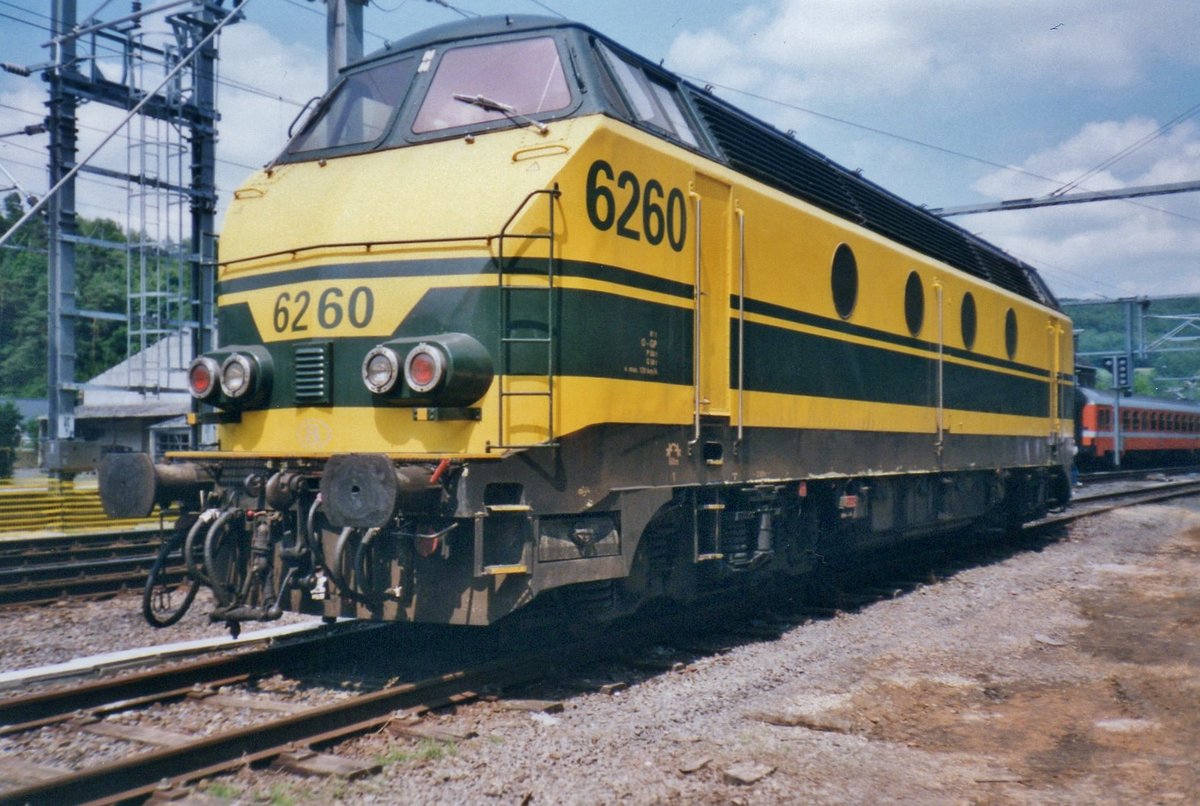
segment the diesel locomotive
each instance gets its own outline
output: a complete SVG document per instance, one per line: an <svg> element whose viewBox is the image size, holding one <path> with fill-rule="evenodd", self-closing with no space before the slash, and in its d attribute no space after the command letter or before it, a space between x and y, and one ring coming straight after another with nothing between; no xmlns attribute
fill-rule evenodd
<svg viewBox="0 0 1200 806"><path fill-rule="evenodd" d="M652 599L685 602L806 572L818 558L972 525L1011 529L1070 497L1074 394L1071 324L1033 268L825 158L805 145L583 25L545 17L507 16L458 21L401 40L347 67L276 159L235 191L222 231L217 296L220 348L196 358L188 371L197 424L215 424L216 445L155 461L141 453L109 453L100 464L101 499L111 516L127 517L177 505L180 516L171 546L189 570L184 590L212 587L214 621L266 620L288 610L339 617L484 625L536 601L582 623L615 618ZM166 604L152 622L170 622L186 604Z"/></svg>

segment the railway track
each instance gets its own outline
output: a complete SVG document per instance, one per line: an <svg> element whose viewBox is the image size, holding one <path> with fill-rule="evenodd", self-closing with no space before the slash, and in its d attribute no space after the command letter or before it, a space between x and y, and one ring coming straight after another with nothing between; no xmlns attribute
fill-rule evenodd
<svg viewBox="0 0 1200 806"><path fill-rule="evenodd" d="M1079 476L1083 481L1092 483L1124 480L1129 479L1147 478L1153 476L1174 476L1200 473L1200 466L1172 466L1174 467L1131 468L1083 473Z"/></svg>
<svg viewBox="0 0 1200 806"><path fill-rule="evenodd" d="M351 776L370 772L370 766L316 752L354 734L383 727L401 735L437 737L418 720L428 710L525 685L602 661L629 657L648 644L666 644L669 650L641 666L667 672L700 653L743 640L769 638L793 624L865 607L953 575L956 570L1010 556L1047 537L1067 522L1119 507L1200 494L1200 479L1187 479L1140 489L1080 496L1072 508L1026 527L1025 542L944 540L875 564L871 574L831 572L794 594L789 612L766 622L728 611L709 617L707 625L668 619L643 620L605 633L602 639L499 652L506 639L477 652L484 660L455 658L383 681L370 678L342 690L342 695L314 705L276 697L260 682L281 674L299 680L343 667L348 657L401 656L396 637L407 628L405 643L421 646L420 625L342 625L317 639L294 642L236 656L213 658L0 700L0 743L33 731L86 734L134 748L85 769L68 769L24 759L17 764L0 764L0 778L19 782L18 787L0 791L0 803L114 802L142 798L241 766L269 761L302 772L335 772ZM223 722L202 715L213 710L238 709L257 717L234 729L205 732L204 726ZM165 717L157 713L152 725L140 724L140 710L185 707L178 730L159 728ZM748 608L761 617L763 608Z"/></svg>
<svg viewBox="0 0 1200 806"><path fill-rule="evenodd" d="M143 587L149 571L155 560L162 538L158 529L50 537L30 536L0 538L0 605L45 603L67 598L86 598L106 596L127 589L137 589ZM182 575L182 566L172 573Z"/></svg>
<svg viewBox="0 0 1200 806"><path fill-rule="evenodd" d="M372 767L310 750L393 722L396 734L437 737L413 722L427 711L542 678L554 670L612 655L614 645L629 646L658 636L660 627L631 626L622 634L507 654L493 650L489 659L468 663L450 663L425 675L411 674L409 679L379 682L369 679L352 681L354 693L314 706L271 695L282 684L254 685L282 674L301 681L329 677L328 669L351 654L379 657L397 631L397 625L355 627L335 635L227 658L202 660L165 669L0 701L0 742L31 731L95 735L139 748L84 769L70 770L26 759L5 764L0 753L0 779L20 781L18 787L0 791L0 803L107 803L143 799L168 787L268 760L305 773L335 772L351 776L370 771ZM204 713L230 708L256 715L251 724L207 733L201 726L208 724ZM189 715L190 733L156 727L164 719L160 709L183 703ZM126 718L157 707L152 725Z"/></svg>
<svg viewBox="0 0 1200 806"><path fill-rule="evenodd" d="M1200 494L1200 478L1193 477L1159 482L1146 487L1104 491L1095 493L1084 492L1075 496L1069 508L1026 526L1032 529L1039 529L1047 526L1068 523L1074 520L1118 508Z"/></svg>

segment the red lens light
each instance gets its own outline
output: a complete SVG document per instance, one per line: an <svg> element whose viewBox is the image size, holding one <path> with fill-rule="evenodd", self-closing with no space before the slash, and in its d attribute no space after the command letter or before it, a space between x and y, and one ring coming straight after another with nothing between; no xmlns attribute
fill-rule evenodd
<svg viewBox="0 0 1200 806"><path fill-rule="evenodd" d="M192 368L189 379L192 392L198 395L204 395L211 389L213 380L208 368L203 365L197 365Z"/></svg>
<svg viewBox="0 0 1200 806"><path fill-rule="evenodd" d="M405 360L405 381L413 391L421 394L433 391L443 380L446 370L446 363L442 353L436 347L422 343L411 349Z"/></svg>
<svg viewBox="0 0 1200 806"><path fill-rule="evenodd" d="M198 400L207 400L215 395L219 377L219 367L215 360L207 356L201 356L193 361L188 369L187 376L188 387L191 395Z"/></svg>
<svg viewBox="0 0 1200 806"><path fill-rule="evenodd" d="M409 365L409 373L414 385L425 387L430 385L436 380L438 367L432 356L428 353L422 352L413 356Z"/></svg>

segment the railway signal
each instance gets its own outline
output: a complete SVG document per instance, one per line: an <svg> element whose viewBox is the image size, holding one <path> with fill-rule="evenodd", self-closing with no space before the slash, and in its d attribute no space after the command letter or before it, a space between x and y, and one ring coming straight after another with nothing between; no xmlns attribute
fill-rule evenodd
<svg viewBox="0 0 1200 806"><path fill-rule="evenodd" d="M1101 362L1101 366L1112 374L1113 382L1113 388L1122 391L1132 390L1132 381L1129 356L1125 355L1115 355L1104 358Z"/></svg>

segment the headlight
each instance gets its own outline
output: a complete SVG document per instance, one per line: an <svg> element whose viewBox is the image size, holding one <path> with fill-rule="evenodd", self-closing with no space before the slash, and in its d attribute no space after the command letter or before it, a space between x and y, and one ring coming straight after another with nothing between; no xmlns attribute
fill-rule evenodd
<svg viewBox="0 0 1200 806"><path fill-rule="evenodd" d="M193 360L189 366L187 378L189 391L193 398L203 401L209 400L215 396L219 387L220 367L214 359L208 356L200 356Z"/></svg>
<svg viewBox="0 0 1200 806"><path fill-rule="evenodd" d="M362 365L362 378L367 388L374 394L385 394L394 388L400 376L400 360L398 354L392 349L383 345L378 345L367 354Z"/></svg>
<svg viewBox="0 0 1200 806"><path fill-rule="evenodd" d="M364 356L361 367L362 382L375 397L374 405L429 406L445 409L444 415L453 416L449 409L467 407L479 401L487 391L494 377L490 355L479 341L467 334L448 333L433 335L397 338L375 346Z"/></svg>
<svg viewBox="0 0 1200 806"><path fill-rule="evenodd" d="M404 374L407 385L415 392L422 393L430 392L439 385L445 374L445 358L438 349L426 343L420 343L409 351L404 364Z"/></svg>
<svg viewBox="0 0 1200 806"><path fill-rule="evenodd" d="M235 353L225 359L221 367L221 390L229 399L238 400L244 397L252 390L254 381L252 364L246 356Z"/></svg>

